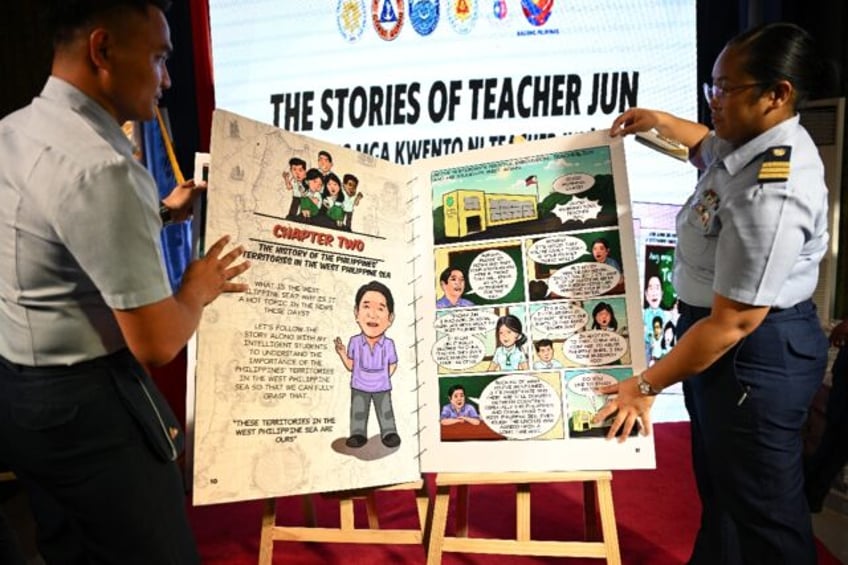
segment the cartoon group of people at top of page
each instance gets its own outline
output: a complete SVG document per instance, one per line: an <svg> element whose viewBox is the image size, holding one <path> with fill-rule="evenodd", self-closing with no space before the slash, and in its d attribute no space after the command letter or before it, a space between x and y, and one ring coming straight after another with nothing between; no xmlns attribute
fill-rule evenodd
<svg viewBox="0 0 848 565"><path fill-rule="evenodd" d="M332 170L333 160L329 152L323 150L318 152L317 168L307 168L307 163L299 157L289 158L289 170L283 172L286 190L293 192L287 219L310 223L314 223L347 231L351 231L352 218L355 207L359 205L363 195L358 191L359 179L351 173L344 174L341 180Z"/></svg>

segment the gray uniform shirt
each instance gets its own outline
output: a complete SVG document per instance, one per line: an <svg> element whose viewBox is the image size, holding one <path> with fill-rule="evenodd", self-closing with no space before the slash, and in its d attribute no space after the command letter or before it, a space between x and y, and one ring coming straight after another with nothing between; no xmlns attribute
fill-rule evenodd
<svg viewBox="0 0 848 565"><path fill-rule="evenodd" d="M827 195L823 165L813 141L796 116L777 125L736 149L711 133L703 140L693 163L705 171L691 196L677 216L678 241L674 263L674 286L681 300L693 306L710 307L714 293L745 304L786 308L811 297L818 281L818 266L827 248Z"/></svg>
<svg viewBox="0 0 848 565"><path fill-rule="evenodd" d="M64 81L51 76L40 95L31 104L0 121L0 315L0 355L13 362L29 366L66 365L109 354L126 346L111 309L128 309L157 302L171 295L159 242L158 190L146 169L133 158L131 144L114 118L92 99Z"/></svg>

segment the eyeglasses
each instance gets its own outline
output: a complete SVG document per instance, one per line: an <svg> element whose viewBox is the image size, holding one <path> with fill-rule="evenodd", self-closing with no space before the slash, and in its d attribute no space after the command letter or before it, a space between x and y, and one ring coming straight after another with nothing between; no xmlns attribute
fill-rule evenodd
<svg viewBox="0 0 848 565"><path fill-rule="evenodd" d="M707 101L711 101L713 99L722 99L731 93L744 90L750 88L766 85L768 83L758 82L732 86L721 86L713 84L703 83L703 92Z"/></svg>

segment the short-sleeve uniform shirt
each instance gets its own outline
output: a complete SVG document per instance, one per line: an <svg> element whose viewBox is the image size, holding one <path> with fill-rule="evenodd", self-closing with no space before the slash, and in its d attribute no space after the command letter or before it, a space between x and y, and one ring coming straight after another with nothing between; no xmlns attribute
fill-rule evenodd
<svg viewBox="0 0 848 565"><path fill-rule="evenodd" d="M33 103L0 121L0 314L0 355L13 362L29 366L70 364L103 356L127 346L111 309L129 309L157 302L171 295L159 241L158 190L149 172L133 157L132 146L118 123L105 109L73 86L52 76Z"/></svg>
<svg viewBox="0 0 848 565"><path fill-rule="evenodd" d="M710 307L714 293L745 304L786 308L811 297L818 280L818 266L827 248L827 190L824 180L824 169L814 143L796 116L777 125L736 149L712 132L703 140L693 162L705 171L691 196L677 216L678 241L674 263L674 284L680 299L693 306Z"/></svg>

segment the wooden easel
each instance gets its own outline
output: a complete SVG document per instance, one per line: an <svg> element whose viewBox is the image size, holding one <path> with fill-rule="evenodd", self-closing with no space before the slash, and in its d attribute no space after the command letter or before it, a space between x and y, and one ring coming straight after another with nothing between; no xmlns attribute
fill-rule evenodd
<svg viewBox="0 0 848 565"><path fill-rule="evenodd" d="M475 474L461 473L439 474L436 478L437 491L430 519L431 527L429 536L427 565L440 565L443 551L492 554L603 558L611 565L621 565L611 488L611 471L588 471L583 472ZM585 541L543 541L531 539L530 522L530 485L536 483L548 483L553 482L583 482ZM494 485L513 484L517 485L516 504L516 539L468 538L468 486L473 485ZM457 487L456 524L456 535L451 537L445 535L451 486ZM599 503L602 539L597 541L596 495Z"/></svg>
<svg viewBox="0 0 848 565"><path fill-rule="evenodd" d="M281 526L276 524L276 499L272 498L265 501L260 542L259 565L271 565L272 561L274 541L301 541L347 543L419 544L424 545L424 534L429 500L424 481L421 480L384 487L323 493L323 496L339 499L340 524L338 528L324 528L316 526L314 509L308 496L303 497L303 507L307 526ZM395 490L414 490L419 522L419 529L380 529L376 505L375 492ZM368 523L368 529L356 528L354 522L354 503L355 499L365 499Z"/></svg>

